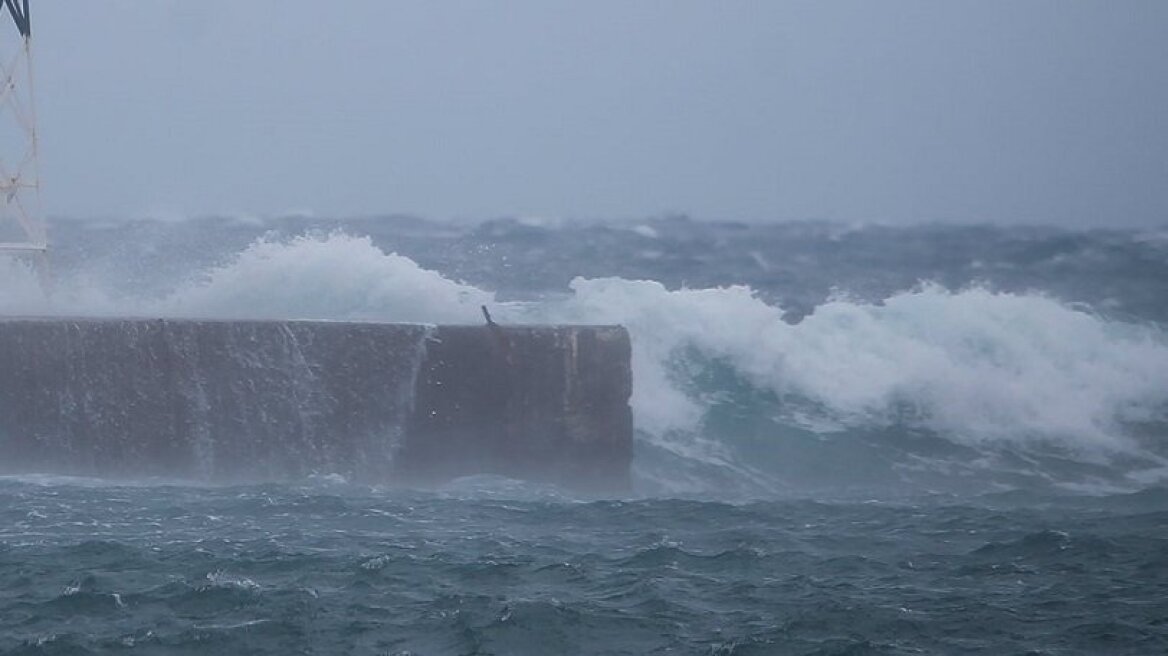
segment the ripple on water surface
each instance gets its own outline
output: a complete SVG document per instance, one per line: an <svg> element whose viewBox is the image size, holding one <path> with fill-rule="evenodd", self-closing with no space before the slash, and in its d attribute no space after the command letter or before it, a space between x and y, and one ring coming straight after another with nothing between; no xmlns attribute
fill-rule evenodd
<svg viewBox="0 0 1168 656"><path fill-rule="evenodd" d="M776 501L741 504L657 499L584 502L540 494L524 498L391 492L338 485L217 488L89 485L4 480L0 552L0 654L156 653L595 654L692 653L696 654L977 653L1162 653L1168 649L1168 504L1163 494L1063 499L935 498L889 503Z"/></svg>

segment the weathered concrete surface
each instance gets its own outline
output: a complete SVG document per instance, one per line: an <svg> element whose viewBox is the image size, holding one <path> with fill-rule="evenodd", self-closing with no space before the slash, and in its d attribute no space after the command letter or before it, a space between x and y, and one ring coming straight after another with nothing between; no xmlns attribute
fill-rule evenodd
<svg viewBox="0 0 1168 656"><path fill-rule="evenodd" d="M555 327L439 326L364 323L119 319L0 319L0 472L46 472L117 477L155 476L215 480L271 480L317 473L338 473L365 481L427 485L470 474L491 473L560 484L588 491L615 492L627 488L632 445L630 353L628 335L621 327Z"/></svg>
<svg viewBox="0 0 1168 656"><path fill-rule="evenodd" d="M628 487L632 448L630 345L626 330L613 327L505 327L494 330L476 326L440 326L434 331L418 375L415 408L405 430L406 438L394 462L396 475L405 479L443 479L475 473L488 473L601 490L622 490Z"/></svg>

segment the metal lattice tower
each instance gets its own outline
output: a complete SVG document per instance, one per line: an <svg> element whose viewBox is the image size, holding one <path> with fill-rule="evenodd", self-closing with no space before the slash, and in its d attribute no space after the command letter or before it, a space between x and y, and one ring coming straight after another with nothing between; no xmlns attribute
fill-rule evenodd
<svg viewBox="0 0 1168 656"><path fill-rule="evenodd" d="M38 162L38 146L32 81L31 36L28 0L1 0L0 14L7 13L15 25L15 30L0 30L0 149L0 253L24 253L43 254L47 249L46 231L40 212Z"/></svg>

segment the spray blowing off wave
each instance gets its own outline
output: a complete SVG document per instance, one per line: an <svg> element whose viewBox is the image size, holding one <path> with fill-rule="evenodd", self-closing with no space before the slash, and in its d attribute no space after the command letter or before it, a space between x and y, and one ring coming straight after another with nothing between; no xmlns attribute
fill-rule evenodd
<svg viewBox="0 0 1168 656"><path fill-rule="evenodd" d="M301 236L285 241L259 239L225 263L195 274L162 298L144 298L116 294L87 278L77 276L60 279L47 297L34 273L18 262L0 261L5 268L0 298L9 314L56 316L171 316L223 319L269 319L370 320L416 323L473 322L479 320L479 305L494 302L494 294L444 278L441 274L422 268L409 258L379 250L367 237L334 234L326 236Z"/></svg>
<svg viewBox="0 0 1168 656"><path fill-rule="evenodd" d="M127 312L126 304L117 303L103 290L89 281L71 280L54 282L48 294L44 282L29 264L16 259L0 257L0 306L5 314L12 316L102 316Z"/></svg>
<svg viewBox="0 0 1168 656"><path fill-rule="evenodd" d="M898 294L878 305L841 300L827 302L795 326L782 322L782 309L760 301L747 287L669 292L657 283L608 280L575 280L571 318L619 322L629 326L637 337L640 380L649 384L638 389L638 401L647 407L640 419L655 431L691 427L702 414L698 399L668 381L676 380L681 353L723 363L752 385L773 392L779 399L798 398L815 404L821 416L790 416L806 428L826 430L847 426L900 421L908 414L966 442L1057 439L1082 450L1128 448L1121 429L1123 422L1150 420L1168 397L1168 345L1156 329L1109 322L1042 296L1002 294L980 289L952 292L933 286Z"/></svg>
<svg viewBox="0 0 1168 656"><path fill-rule="evenodd" d="M407 257L381 252L368 238L334 235L326 238L298 237L286 243L264 240L254 243L229 264L210 271L203 280L184 286L156 307L158 311L171 314L225 317L373 320L434 323L475 321L479 305L494 302L490 293L446 279L436 272L425 270Z"/></svg>
<svg viewBox="0 0 1168 656"><path fill-rule="evenodd" d="M796 325L783 322L783 309L763 301L746 286L672 291L655 282L609 278L573 281L573 296L555 302L495 304L500 322L621 323L629 328L634 342L634 418L640 434L640 467L666 462L653 477L668 480L679 490L723 485L708 474L760 481L763 487L782 487L784 478L815 471L827 482L845 480L859 467L884 468L890 477L904 477L915 468L948 474L1006 466L1000 454L1009 452L1013 470L1029 467L1037 477L1056 481L1063 475L1035 454L1050 454L1060 462L1090 463L1092 476L1109 471L1122 480L1130 474L1158 481L1168 400L1168 344L1158 328L1109 321L1039 294L1005 294L976 288L953 292L932 285L894 295L877 304L840 298L821 305ZM383 253L367 238L333 235L256 241L227 264L212 269L162 299L111 303L101 293L72 291L97 311L195 316L478 323L478 305L494 303L493 294L424 269L405 256ZM888 456L894 443L902 454Z"/></svg>
<svg viewBox="0 0 1168 656"><path fill-rule="evenodd" d="M557 319L621 322L634 336L635 410L638 424L656 446L687 456L702 454L756 475L758 465L767 462L789 474L800 474L799 459L820 458L822 483L847 482L853 468L839 452L868 443L871 457L887 458L891 443L909 436L928 439L910 446L894 466L896 479L914 478L910 468L948 474L1005 466L1003 451L1031 476L1057 482L1065 473L1077 479L1139 477L1157 479L1163 474L1165 420L1168 408L1168 344L1157 328L1108 321L1041 295L996 293L980 288L952 292L933 285L897 294L878 304L838 299L822 305L796 325L784 324L782 308L764 303L747 287L669 291L655 281L577 280L573 284L575 297L551 316ZM1054 461L1097 464L1089 471L1079 466L1050 471ZM1111 467L1120 460L1138 472L1117 472Z"/></svg>

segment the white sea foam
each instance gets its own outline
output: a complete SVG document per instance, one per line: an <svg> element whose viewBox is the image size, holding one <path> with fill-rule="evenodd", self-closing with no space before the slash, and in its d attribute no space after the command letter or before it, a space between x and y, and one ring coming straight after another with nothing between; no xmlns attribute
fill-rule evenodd
<svg viewBox="0 0 1168 656"><path fill-rule="evenodd" d="M302 236L287 240L259 239L226 263L200 273L163 298L135 298L108 292L98 281L75 277L55 278L49 285L49 294L35 270L25 262L0 257L0 306L8 316L173 316L230 319L280 319L369 320L429 323L460 323L480 321L479 305L493 303L494 294L447 279L438 273L424 269L409 258L377 249L369 238L336 234Z"/></svg>
<svg viewBox="0 0 1168 656"><path fill-rule="evenodd" d="M447 322L471 322L479 320L479 305L493 302L493 294L445 278L438 273L422 268L409 258L379 250L368 238L336 234L328 236L303 236L287 241L260 240L251 245L231 262L208 272L202 279L185 286L155 307L158 312L177 315L231 318L273 318L375 320L430 323Z"/></svg>
<svg viewBox="0 0 1168 656"><path fill-rule="evenodd" d="M161 300L111 300L98 289L76 284L59 291L56 299L69 298L69 314L122 312L234 318L244 317L431 322L479 322L478 305L492 303L499 321L617 323L628 326L634 340L634 416L639 429L675 452L699 460L720 461L731 457L717 441L700 436L710 399L695 393L678 364L688 349L724 363L752 385L782 398L800 398L818 410L793 412L784 419L809 427L887 424L909 417L955 441L977 446L995 442L1055 444L1085 454L1129 452L1137 448L1124 431L1125 422L1162 419L1168 404L1168 344L1160 328L1111 321L1044 295L997 293L982 288L952 291L933 286L902 292L876 304L839 298L822 305L796 325L784 323L782 308L764 302L748 287L669 290L657 282L614 279L574 280L570 298L535 304L496 304L492 294L424 269L406 257L381 251L367 238L337 234L255 242L231 261L208 272ZM43 313L35 275L13 268L0 288L0 298L11 313Z"/></svg>
<svg viewBox="0 0 1168 656"><path fill-rule="evenodd" d="M810 398L846 423L890 422L909 409L929 425L963 442L1051 440L1080 451L1131 449L1120 424L1154 418L1168 403L1168 344L1158 329L1112 322L1042 295L995 293L981 288L952 292L933 285L901 293L878 305L839 299L823 304L796 326L782 322L782 309L765 303L745 287L668 291L658 283L615 279L577 280L572 284L577 296L568 304L567 318L623 323L631 329L635 344L635 403L640 426L658 431L674 428L694 428L702 413L701 403L670 380L669 359L685 346L725 361L754 384L784 395Z"/></svg>

